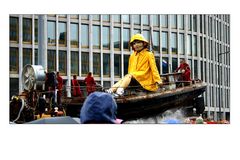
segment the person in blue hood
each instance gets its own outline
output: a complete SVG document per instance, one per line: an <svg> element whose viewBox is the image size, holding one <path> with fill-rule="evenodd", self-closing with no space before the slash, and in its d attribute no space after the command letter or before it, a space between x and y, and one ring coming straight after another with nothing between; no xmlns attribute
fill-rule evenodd
<svg viewBox="0 0 240 160"><path fill-rule="evenodd" d="M85 101L81 109L80 118L81 123L86 124L86 123L91 124L119 124L123 121L121 120L116 118L117 106L117 105L114 99L110 94L102 92L95 92L91 94L90 94Z"/></svg>

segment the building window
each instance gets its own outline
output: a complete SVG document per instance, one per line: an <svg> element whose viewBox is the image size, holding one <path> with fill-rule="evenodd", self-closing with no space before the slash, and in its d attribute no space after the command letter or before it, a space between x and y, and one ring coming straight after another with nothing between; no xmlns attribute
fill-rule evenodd
<svg viewBox="0 0 240 160"><path fill-rule="evenodd" d="M200 15L200 33L203 33L203 29L202 25L204 24L203 21L203 17L204 16Z"/></svg>
<svg viewBox="0 0 240 160"><path fill-rule="evenodd" d="M197 56L197 36L194 35L193 38L193 55L196 56Z"/></svg>
<svg viewBox="0 0 240 160"><path fill-rule="evenodd" d="M110 77L110 54L103 54L103 75L107 77Z"/></svg>
<svg viewBox="0 0 240 160"><path fill-rule="evenodd" d="M148 30L143 30L143 35L148 42L150 42L150 31Z"/></svg>
<svg viewBox="0 0 240 160"><path fill-rule="evenodd" d="M79 75L79 53L74 51L71 51L71 74L73 75L76 74L74 75Z"/></svg>
<svg viewBox="0 0 240 160"><path fill-rule="evenodd" d="M32 49L28 48L24 48L23 51L23 67L28 64L32 64Z"/></svg>
<svg viewBox="0 0 240 160"><path fill-rule="evenodd" d="M191 15L188 15L188 30L191 31L192 22L191 17Z"/></svg>
<svg viewBox="0 0 240 160"><path fill-rule="evenodd" d="M108 81L104 81L103 84L104 88L110 88L111 86L110 82Z"/></svg>
<svg viewBox="0 0 240 160"><path fill-rule="evenodd" d="M198 79L198 69L197 60L194 60L194 79Z"/></svg>
<svg viewBox="0 0 240 160"><path fill-rule="evenodd" d="M196 32L197 32L197 15L193 15L193 31Z"/></svg>
<svg viewBox="0 0 240 160"><path fill-rule="evenodd" d="M163 74L169 73L168 72L168 58L167 57L163 57L162 60L162 70Z"/></svg>
<svg viewBox="0 0 240 160"><path fill-rule="evenodd" d="M141 35L141 30L139 29L134 29L134 34L140 33Z"/></svg>
<svg viewBox="0 0 240 160"><path fill-rule="evenodd" d="M164 54L168 54L168 33L166 32L162 32L162 53Z"/></svg>
<svg viewBox="0 0 240 160"><path fill-rule="evenodd" d="M160 74L160 66L161 68L160 63L160 57L155 57L155 61L157 68Z"/></svg>
<svg viewBox="0 0 240 160"><path fill-rule="evenodd" d="M171 17L171 28L176 29L177 27L177 15L173 15L169 16Z"/></svg>
<svg viewBox="0 0 240 160"><path fill-rule="evenodd" d="M185 45L184 40L184 34L179 34L179 50L178 50L181 55L184 55L185 50L184 52Z"/></svg>
<svg viewBox="0 0 240 160"><path fill-rule="evenodd" d="M108 15L102 15L102 20L105 22L109 22L110 20L110 16Z"/></svg>
<svg viewBox="0 0 240 160"><path fill-rule="evenodd" d="M128 15L122 15L123 24L124 23L125 23L129 24L130 22L130 16Z"/></svg>
<svg viewBox="0 0 240 160"><path fill-rule="evenodd" d="M128 68L129 60L130 55L124 55L124 74L125 76L128 72Z"/></svg>
<svg viewBox="0 0 240 160"><path fill-rule="evenodd" d="M10 86L10 97L8 98L10 98L14 95L18 95L19 93L19 79L17 78L10 78L10 82L9 80Z"/></svg>
<svg viewBox="0 0 240 160"><path fill-rule="evenodd" d="M81 57L81 66L82 74L86 75L89 71L89 54L84 52L82 52Z"/></svg>
<svg viewBox="0 0 240 160"><path fill-rule="evenodd" d="M200 48L199 46L200 50L200 54L202 54L199 56L203 57L203 43L202 42L203 38L201 36L200 38Z"/></svg>
<svg viewBox="0 0 240 160"><path fill-rule="evenodd" d="M88 48L89 46L89 40L88 36L89 32L89 26L87 25L81 25L81 46L84 48Z"/></svg>
<svg viewBox="0 0 240 160"><path fill-rule="evenodd" d="M23 42L31 43L32 39L32 20L27 18L23 18Z"/></svg>
<svg viewBox="0 0 240 160"><path fill-rule="evenodd" d="M171 36L171 50L172 54L177 54L177 34L176 33L172 33Z"/></svg>
<svg viewBox="0 0 240 160"><path fill-rule="evenodd" d="M114 55L114 74L116 77L120 77L121 75L121 55L115 54Z"/></svg>
<svg viewBox="0 0 240 160"><path fill-rule="evenodd" d="M62 75L66 75L67 71L66 73L67 68L66 70L67 66L66 68L67 64L67 52L65 51L61 51L60 49L59 54L59 71Z"/></svg>
<svg viewBox="0 0 240 160"><path fill-rule="evenodd" d="M109 27L105 27L104 25L103 30L103 35L102 33L103 39L103 48L105 49L109 49L110 47L110 31Z"/></svg>
<svg viewBox="0 0 240 160"><path fill-rule="evenodd" d="M18 42L19 30L18 29L19 25L18 18L12 17L10 17L10 41L14 41Z"/></svg>
<svg viewBox="0 0 240 160"><path fill-rule="evenodd" d="M168 15L161 15L161 24L163 28L167 28L168 26Z"/></svg>
<svg viewBox="0 0 240 160"><path fill-rule="evenodd" d="M140 25L141 21L141 19L140 15L133 15L134 24Z"/></svg>
<svg viewBox="0 0 240 160"><path fill-rule="evenodd" d="M100 78L100 71L101 65L100 67L101 62L100 57L100 53L93 53L93 73L95 76L99 76Z"/></svg>
<svg viewBox="0 0 240 160"><path fill-rule="evenodd" d="M81 15L81 19L84 20L89 20L89 15Z"/></svg>
<svg viewBox="0 0 240 160"><path fill-rule="evenodd" d="M172 72L176 70L178 66L178 62L177 58L172 58Z"/></svg>
<svg viewBox="0 0 240 160"><path fill-rule="evenodd" d="M18 71L19 65L18 67L19 63L18 64L19 61L19 57L18 48L12 48L11 46L10 51L10 63L9 61L10 67L10 73L18 73Z"/></svg>
<svg viewBox="0 0 240 160"><path fill-rule="evenodd" d="M57 44L56 43L56 34L55 36L56 32L56 27L55 22L51 21L49 21L47 22L47 26L48 30L47 28L48 36L48 44L53 45Z"/></svg>
<svg viewBox="0 0 240 160"><path fill-rule="evenodd" d="M159 37L159 32L158 31L154 31L153 34L153 50L159 52L160 48L159 43L160 35Z"/></svg>
<svg viewBox="0 0 240 160"><path fill-rule="evenodd" d="M119 15L113 15L113 19L115 23L120 23L121 21L121 16Z"/></svg>
<svg viewBox="0 0 240 160"><path fill-rule="evenodd" d="M123 31L123 47L125 50L129 50L130 48L129 44L130 34L130 29L124 28Z"/></svg>
<svg viewBox="0 0 240 160"><path fill-rule="evenodd" d="M100 21L100 15L97 15L96 14L92 15L93 22L94 21Z"/></svg>
<svg viewBox="0 0 240 160"><path fill-rule="evenodd" d="M58 35L59 45L66 46L66 38L67 34L66 29L66 23L64 22L59 22L59 28Z"/></svg>
<svg viewBox="0 0 240 160"><path fill-rule="evenodd" d="M38 49L35 49L34 51L35 55L34 59L35 61L35 65L38 65Z"/></svg>
<svg viewBox="0 0 240 160"><path fill-rule="evenodd" d="M152 18L153 22L153 26L159 26L159 15L153 15Z"/></svg>
<svg viewBox="0 0 240 160"><path fill-rule="evenodd" d="M79 35L78 30L78 24L74 23L71 23L70 28L71 26L71 32L70 30L71 35L70 40L71 38L71 46L74 47L78 47L78 41L79 43L78 39Z"/></svg>
<svg viewBox="0 0 240 160"><path fill-rule="evenodd" d="M187 55L192 55L192 44L191 35L188 35L187 38Z"/></svg>
<svg viewBox="0 0 240 160"><path fill-rule="evenodd" d="M143 23L142 21L143 25L149 25L149 16L147 15L142 15L142 17Z"/></svg>
<svg viewBox="0 0 240 160"><path fill-rule="evenodd" d="M35 43L38 43L38 21L36 18L34 21L34 39Z"/></svg>
<svg viewBox="0 0 240 160"><path fill-rule="evenodd" d="M121 38L120 32L120 28L114 28L114 49L120 50L120 40L121 42L120 36Z"/></svg>
<svg viewBox="0 0 240 160"><path fill-rule="evenodd" d="M48 50L48 58L47 56L48 60L48 72L55 71L56 71L56 51L54 50Z"/></svg>
<svg viewBox="0 0 240 160"><path fill-rule="evenodd" d="M178 19L179 17L178 22L179 29L184 30L184 15L179 15Z"/></svg>
<svg viewBox="0 0 240 160"><path fill-rule="evenodd" d="M100 47L100 26L95 26L94 24L93 29L93 48L95 49L99 49Z"/></svg>

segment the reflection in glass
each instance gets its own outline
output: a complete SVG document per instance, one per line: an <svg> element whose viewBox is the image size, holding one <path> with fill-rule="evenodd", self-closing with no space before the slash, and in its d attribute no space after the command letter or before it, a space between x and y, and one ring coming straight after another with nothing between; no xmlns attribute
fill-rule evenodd
<svg viewBox="0 0 240 160"><path fill-rule="evenodd" d="M193 55L196 56L197 56L197 36L194 35L193 38Z"/></svg>
<svg viewBox="0 0 240 160"><path fill-rule="evenodd" d="M130 16L128 15L122 15L123 24L124 23L128 23L129 25L130 21Z"/></svg>
<svg viewBox="0 0 240 160"><path fill-rule="evenodd" d="M94 14L93 16L92 14L92 19L95 21L99 21L100 19L100 15L98 15Z"/></svg>
<svg viewBox="0 0 240 160"><path fill-rule="evenodd" d="M74 51L71 51L71 73L72 75L76 74L74 75L80 75L78 74L79 72L79 56L78 52Z"/></svg>
<svg viewBox="0 0 240 160"><path fill-rule="evenodd" d="M121 75L121 55L115 54L114 55L114 74L115 76L120 77Z"/></svg>
<svg viewBox="0 0 240 160"><path fill-rule="evenodd" d="M23 40L24 42L28 42L31 43L32 39L32 20L31 19L23 18Z"/></svg>
<svg viewBox="0 0 240 160"><path fill-rule="evenodd" d="M103 38L102 42L103 40L103 48L105 49L109 49L110 47L110 31L109 27L105 27L104 25L103 30L103 35L102 33Z"/></svg>
<svg viewBox="0 0 240 160"><path fill-rule="evenodd" d="M90 54L83 52L81 54L81 68L82 74L86 74L85 75L89 72L89 55Z"/></svg>
<svg viewBox="0 0 240 160"><path fill-rule="evenodd" d="M89 15L81 15L81 19L84 20L88 20L89 19Z"/></svg>
<svg viewBox="0 0 240 160"><path fill-rule="evenodd" d="M147 30L144 30L143 33L144 38L149 42L150 42L150 34L148 33L151 33Z"/></svg>
<svg viewBox="0 0 240 160"><path fill-rule="evenodd" d="M171 28L177 28L177 15L172 15L170 16L171 18Z"/></svg>
<svg viewBox="0 0 240 160"><path fill-rule="evenodd" d="M62 75L66 75L66 71L67 61L67 52L65 51L61 51L60 49L59 54L59 71Z"/></svg>
<svg viewBox="0 0 240 160"><path fill-rule="evenodd" d="M124 74L125 76L128 72L128 68L129 60L130 55L124 55Z"/></svg>
<svg viewBox="0 0 240 160"><path fill-rule="evenodd" d="M121 18L120 15L113 15L113 18L114 22L119 23L121 22Z"/></svg>
<svg viewBox="0 0 240 160"><path fill-rule="evenodd" d="M172 71L175 71L177 69L178 65L178 63L177 58L172 58Z"/></svg>
<svg viewBox="0 0 240 160"><path fill-rule="evenodd" d="M179 29L182 29L183 31L184 27L184 15L178 15L179 17L178 16L179 20L178 18Z"/></svg>
<svg viewBox="0 0 240 160"><path fill-rule="evenodd" d="M134 29L134 34L141 33L141 30L139 29Z"/></svg>
<svg viewBox="0 0 240 160"><path fill-rule="evenodd" d="M192 31L191 30L192 24L192 20L191 17L193 16L189 15L188 16L188 30Z"/></svg>
<svg viewBox="0 0 240 160"><path fill-rule="evenodd" d="M72 46L76 46L77 48L78 44L78 35L79 37L78 30L78 24L74 23L71 23L71 29L70 34L71 32L71 38L70 36L71 40L71 44Z"/></svg>
<svg viewBox="0 0 240 160"><path fill-rule="evenodd" d="M184 52L185 45L184 40L184 34L179 34L179 53L182 55L184 55L185 50Z"/></svg>
<svg viewBox="0 0 240 160"><path fill-rule="evenodd" d="M84 48L88 48L89 46L89 38L88 40L89 29L88 25L81 25L81 46Z"/></svg>
<svg viewBox="0 0 240 160"><path fill-rule="evenodd" d="M141 20L141 19L140 15L133 15L134 24L140 24Z"/></svg>
<svg viewBox="0 0 240 160"><path fill-rule="evenodd" d="M120 28L114 28L114 48L116 49L120 49Z"/></svg>
<svg viewBox="0 0 240 160"><path fill-rule="evenodd" d="M153 26L159 26L159 15L154 15L152 16L153 22Z"/></svg>
<svg viewBox="0 0 240 160"><path fill-rule="evenodd" d="M58 35L59 44L62 45L66 46L66 38L67 34L66 29L66 23L64 22L59 22L59 25L58 32L59 30Z"/></svg>
<svg viewBox="0 0 240 160"><path fill-rule="evenodd" d="M196 32L197 32L197 15L193 15L193 31Z"/></svg>
<svg viewBox="0 0 240 160"><path fill-rule="evenodd" d="M10 17L10 40L13 41L18 41L18 33L19 35L18 30L18 26L19 26L18 22L18 18L12 17Z"/></svg>
<svg viewBox="0 0 240 160"><path fill-rule="evenodd" d="M35 58L34 56L35 61L35 65L38 65L38 49L36 49L34 50Z"/></svg>
<svg viewBox="0 0 240 160"><path fill-rule="evenodd" d="M172 33L171 36L171 48L172 54L177 54L177 34L176 33Z"/></svg>
<svg viewBox="0 0 240 160"><path fill-rule="evenodd" d="M48 57L47 55L48 60L47 65L48 63L48 69L47 67L48 71L48 72L55 71L56 71L56 51L54 50L48 50Z"/></svg>
<svg viewBox="0 0 240 160"><path fill-rule="evenodd" d="M162 70L163 74L168 73L168 58L167 57L163 57L162 60Z"/></svg>
<svg viewBox="0 0 240 160"><path fill-rule="evenodd" d="M192 44L191 35L188 35L187 38L187 55L192 55L192 47L190 46L192 46L191 42Z"/></svg>
<svg viewBox="0 0 240 160"><path fill-rule="evenodd" d="M168 54L168 36L167 32L162 32L162 53L164 54Z"/></svg>
<svg viewBox="0 0 240 160"><path fill-rule="evenodd" d="M100 54L98 53L93 53L93 74L96 76L100 76L100 70L101 66L100 65L101 63L100 58Z"/></svg>
<svg viewBox="0 0 240 160"><path fill-rule="evenodd" d="M154 31L153 34L153 47L154 51L158 51L159 53L160 48L159 43L160 35L159 37L159 32L158 31Z"/></svg>
<svg viewBox="0 0 240 160"><path fill-rule="evenodd" d="M149 25L149 16L147 15L142 15L142 17L143 23L142 21L143 25Z"/></svg>
<svg viewBox="0 0 240 160"><path fill-rule="evenodd" d="M18 61L19 63L18 48L15 48L11 47L10 50L10 56L9 61L10 59L9 65L10 63L10 69L11 73L17 73L18 71L18 67L19 69L18 64L19 64Z"/></svg>
<svg viewBox="0 0 240 160"><path fill-rule="evenodd" d="M124 28L123 31L123 48L129 50L129 46L130 34L130 29Z"/></svg>
<svg viewBox="0 0 240 160"><path fill-rule="evenodd" d="M100 26L95 26L94 24L93 29L93 48L98 48L96 49L100 48Z"/></svg>
<svg viewBox="0 0 240 160"><path fill-rule="evenodd" d="M110 21L110 16L108 15L102 15L102 20L108 22Z"/></svg>
<svg viewBox="0 0 240 160"><path fill-rule="evenodd" d="M168 26L168 15L161 15L161 23L163 28L167 28Z"/></svg>
<svg viewBox="0 0 240 160"><path fill-rule="evenodd" d="M110 54L103 54L103 75L109 77L110 77Z"/></svg>
<svg viewBox="0 0 240 160"><path fill-rule="evenodd" d="M32 49L28 48L24 48L23 51L23 67L27 64L32 64Z"/></svg>
<svg viewBox="0 0 240 160"><path fill-rule="evenodd" d="M51 21L49 21L47 22L47 26L48 30L47 28L48 36L48 44L55 45L56 41L56 34L55 36L56 31L56 27L55 22Z"/></svg>
<svg viewBox="0 0 240 160"><path fill-rule="evenodd" d="M35 43L38 43L38 21L36 18L34 21L34 39Z"/></svg>
<svg viewBox="0 0 240 160"><path fill-rule="evenodd" d="M197 60L194 60L194 79L198 79L198 69Z"/></svg>

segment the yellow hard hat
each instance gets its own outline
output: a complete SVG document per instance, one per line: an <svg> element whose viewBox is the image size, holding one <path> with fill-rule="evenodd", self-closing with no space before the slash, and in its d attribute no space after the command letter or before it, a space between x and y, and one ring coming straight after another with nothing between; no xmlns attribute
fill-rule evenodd
<svg viewBox="0 0 240 160"><path fill-rule="evenodd" d="M133 41L137 40L145 42L148 44L150 43L144 38L145 37L141 34L136 34L132 36L130 41L130 45Z"/></svg>

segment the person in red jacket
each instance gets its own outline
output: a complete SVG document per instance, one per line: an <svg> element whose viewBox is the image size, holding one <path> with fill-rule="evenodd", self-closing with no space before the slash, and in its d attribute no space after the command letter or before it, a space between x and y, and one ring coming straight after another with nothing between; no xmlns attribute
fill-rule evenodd
<svg viewBox="0 0 240 160"><path fill-rule="evenodd" d="M59 72L57 72L57 83L58 81L57 87L58 91L57 92L57 101L58 105L61 105L62 89L63 85L63 78L61 77Z"/></svg>
<svg viewBox="0 0 240 160"><path fill-rule="evenodd" d="M174 71L177 72L180 70L180 71L182 74L182 79L180 80L187 81L191 81L190 75L191 71L189 66L186 62L185 59L182 59L180 63L180 66Z"/></svg>
<svg viewBox="0 0 240 160"><path fill-rule="evenodd" d="M75 75L73 75L72 84L72 89L73 87L72 94L74 97L80 96L78 97L82 97L82 93L80 89L80 85L77 79L77 76Z"/></svg>
<svg viewBox="0 0 240 160"><path fill-rule="evenodd" d="M86 83L86 87L87 93L88 95L95 91L95 86L96 84L91 72L90 71L84 81Z"/></svg>

